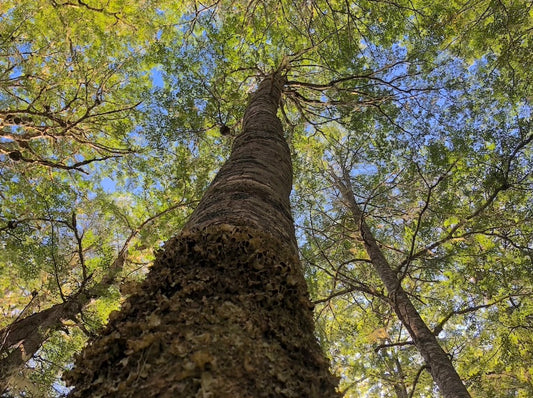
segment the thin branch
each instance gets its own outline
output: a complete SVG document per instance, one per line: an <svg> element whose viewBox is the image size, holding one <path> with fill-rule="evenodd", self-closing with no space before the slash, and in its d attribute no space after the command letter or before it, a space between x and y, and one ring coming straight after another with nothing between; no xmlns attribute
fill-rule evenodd
<svg viewBox="0 0 533 398"><path fill-rule="evenodd" d="M428 367L427 365L423 365L418 370L413 382L413 386L410 395L409 393L409 398L413 398L416 388L417 383L418 385L418 381L423 371L428 369Z"/></svg>
<svg viewBox="0 0 533 398"><path fill-rule="evenodd" d="M399 342L393 343L381 344L374 348L374 350L376 353L380 351L382 349L394 347L409 346L414 346L414 342L412 341L407 341L403 342Z"/></svg>
<svg viewBox="0 0 533 398"><path fill-rule="evenodd" d="M435 327L433 331L433 335L437 336L441 333L446 323L454 316L458 315L462 315L480 310L481 309L488 308L500 303L506 299L510 299L514 297L525 296L531 295L531 293L522 293L520 294L513 294L502 297L490 303L474 306L464 308L460 310L456 310L452 311L445 316Z"/></svg>
<svg viewBox="0 0 533 398"><path fill-rule="evenodd" d="M424 203L423 207L419 213L416 221L416 225L411 242L408 258L412 257L416 246L416 242L417 238L420 228L423 216L428 209L431 199L433 191L450 173L457 163L459 161L457 160L450 165L443 174L441 174L433 184L429 185L423 176L418 164L416 164L417 169L420 175L428 187L428 191ZM410 261L408 261L402 265L400 279L401 280L406 276L409 270Z"/></svg>
<svg viewBox="0 0 533 398"><path fill-rule="evenodd" d="M81 267L82 267L82 276L84 281L88 279L87 274L87 268L86 268L84 256L83 251L83 246L82 241L83 235L84 234L80 235L77 227L77 222L75 210L72 214L72 220L71 229L73 230L74 234L77 244L77 252Z"/></svg>
<svg viewBox="0 0 533 398"><path fill-rule="evenodd" d="M55 279L58 289L61 298L63 302L66 302L66 298L62 290L62 286L59 279L59 269L57 260L55 254L55 239L54 226L52 223L51 228L51 245L50 250L54 272Z"/></svg>

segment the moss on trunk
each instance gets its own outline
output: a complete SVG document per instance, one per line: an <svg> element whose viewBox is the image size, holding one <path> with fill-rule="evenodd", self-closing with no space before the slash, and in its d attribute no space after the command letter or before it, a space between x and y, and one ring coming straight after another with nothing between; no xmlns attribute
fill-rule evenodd
<svg viewBox="0 0 533 398"><path fill-rule="evenodd" d="M289 200L292 181L292 168L289 148L283 136L282 125L276 115L284 82L279 72L263 80L250 100L243 121L243 132L237 137L230 157L209 187L181 234L167 242L138 293L128 299L101 336L84 350L68 380L75 388L70 396L77 397L119 396L124 397L200 397L204 398L291 397L321 398L336 397L336 379L328 372L328 364L315 338L311 306L298 256Z"/></svg>
<svg viewBox="0 0 533 398"><path fill-rule="evenodd" d="M186 232L168 242L158 257L148 277L137 292L125 302L121 311L116 313L98 343L86 349L68 379L77 385L73 397L119 396L124 397L251 397L337 397L335 390L336 380L328 373L328 365L313 333L312 309L298 259L279 242L261 231L244 227L236 227L225 224L190 233Z"/></svg>

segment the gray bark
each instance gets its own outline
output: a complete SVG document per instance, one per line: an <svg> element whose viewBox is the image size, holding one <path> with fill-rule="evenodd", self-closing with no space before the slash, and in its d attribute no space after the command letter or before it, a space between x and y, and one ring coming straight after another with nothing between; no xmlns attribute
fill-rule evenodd
<svg viewBox="0 0 533 398"><path fill-rule="evenodd" d="M349 178L345 172L343 180L337 179L337 184L356 222L367 253L373 266L388 292L391 304L398 317L409 333L415 345L425 361L432 376L440 391L445 398L469 398L470 396L460 377L456 371L449 356L441 347L432 331L428 328L403 288L397 275L383 254L371 230L365 221L363 213L355 199Z"/></svg>

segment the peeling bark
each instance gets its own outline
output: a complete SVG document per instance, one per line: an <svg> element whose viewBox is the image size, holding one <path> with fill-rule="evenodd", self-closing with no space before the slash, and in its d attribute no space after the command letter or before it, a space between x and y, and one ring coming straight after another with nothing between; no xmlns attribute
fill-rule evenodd
<svg viewBox="0 0 533 398"><path fill-rule="evenodd" d="M345 175L343 180L336 178L337 184L357 224L367 253L375 270L388 291L391 304L396 314L409 333L415 345L425 361L434 380L443 396L447 398L469 398L470 396L460 377L456 371L448 355L441 347L432 331L428 328L403 288L397 275L383 254L369 227L366 223L362 212L355 199L349 178Z"/></svg>
<svg viewBox="0 0 533 398"><path fill-rule="evenodd" d="M242 134L236 138L231 156L212 183L181 233L166 243L143 284L124 304L120 312L115 313L103 333L83 351L67 381L76 387L69 396L76 397L120 396L125 397L201 397L232 398L273 397L316 398L339 397L335 389L337 381L328 371L328 364L314 336L312 309L298 256L289 202L292 174L289 149L283 137L281 124L276 115L284 80L277 73L265 79L251 99L245 114Z"/></svg>

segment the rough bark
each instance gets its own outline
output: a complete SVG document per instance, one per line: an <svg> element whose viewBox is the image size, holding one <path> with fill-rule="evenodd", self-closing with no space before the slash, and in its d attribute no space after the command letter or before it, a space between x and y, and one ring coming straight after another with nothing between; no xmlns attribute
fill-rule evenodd
<svg viewBox="0 0 533 398"><path fill-rule="evenodd" d="M312 310L297 253L289 200L292 174L289 150L283 138L281 124L276 115L284 79L278 73L262 82L250 101L244 119L243 133L235 141L230 159L222 168L182 232L165 244L145 281L112 318L100 337L84 350L67 380L75 387L70 396L77 397L119 396L124 397L251 397L339 397L335 391L336 379L328 372L328 365L314 336Z"/></svg>
<svg viewBox="0 0 533 398"><path fill-rule="evenodd" d="M248 226L262 230L283 242L296 254L296 243L292 216L290 210L289 196L292 186L292 167L289 148L283 135L281 122L276 116L283 84L281 77L277 74L275 79L269 78L263 81L250 100L243 119L243 132L235 138L233 149L230 157L220 170L186 225L184 230L197 230L210 225L227 224Z"/></svg>
<svg viewBox="0 0 533 398"><path fill-rule="evenodd" d="M396 314L409 333L415 345L425 361L432 376L440 391L445 398L466 398L470 396L460 377L456 371L447 353L442 349L435 336L425 323L402 287L399 278L383 254L371 230L365 221L363 214L355 199L349 178L346 174L342 181L337 179L337 184L354 218L359 226L359 230L367 253L375 270L388 291L390 302Z"/></svg>

